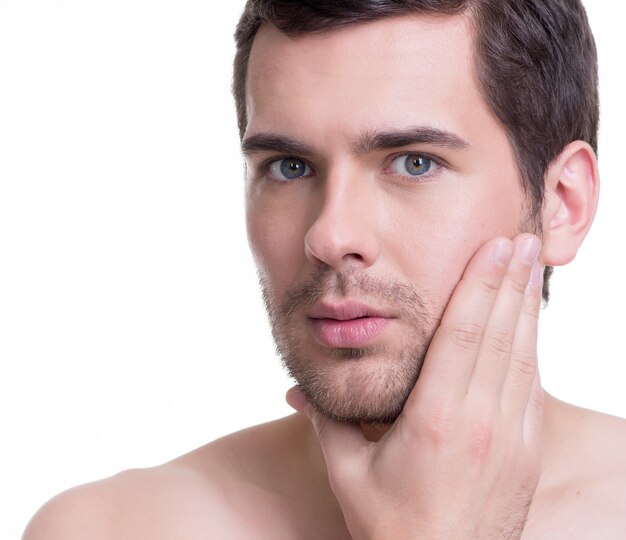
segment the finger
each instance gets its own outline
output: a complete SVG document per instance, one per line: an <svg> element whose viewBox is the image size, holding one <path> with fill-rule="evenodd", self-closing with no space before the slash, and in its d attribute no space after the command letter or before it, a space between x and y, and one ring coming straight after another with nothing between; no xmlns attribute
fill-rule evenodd
<svg viewBox="0 0 626 540"><path fill-rule="evenodd" d="M296 386L288 390L286 396L286 402L310 421L315 432L327 465L329 476L339 474L345 475L361 466L361 459L366 457L366 454L372 443L364 438L363 432L358 425L336 422L314 409L300 389Z"/></svg>
<svg viewBox="0 0 626 540"><path fill-rule="evenodd" d="M530 280L526 290L524 301L518 322L512 349L511 358L502 391L502 409L505 415L522 427L526 409L534 380L537 372L537 344L539 315L541 304L543 266L538 260L533 267Z"/></svg>
<svg viewBox="0 0 626 540"><path fill-rule="evenodd" d="M513 252L513 243L508 238L498 238L488 242L477 251L470 261L447 306L439 326L432 340L416 385L407 403L409 409L415 399L434 399L457 402L465 395L472 370L486 324L499 288Z"/></svg>
<svg viewBox="0 0 626 540"><path fill-rule="evenodd" d="M467 391L483 400L490 399L499 404L501 400L502 389L511 359L511 355L517 327L533 265L540 251L541 244L537 236L524 234L519 236L514 240L515 250L499 290L490 315Z"/></svg>
<svg viewBox="0 0 626 540"><path fill-rule="evenodd" d="M523 434L524 440L528 448L535 448L539 453L540 451L543 426L544 394L538 369L531 385L531 390L524 417Z"/></svg>

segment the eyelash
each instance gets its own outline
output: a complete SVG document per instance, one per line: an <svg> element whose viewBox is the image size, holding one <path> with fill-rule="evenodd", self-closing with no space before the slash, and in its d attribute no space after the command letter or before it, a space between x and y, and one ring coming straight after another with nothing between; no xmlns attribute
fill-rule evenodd
<svg viewBox="0 0 626 540"><path fill-rule="evenodd" d="M404 151L392 155L387 158L387 164L385 168L386 171L397 158L407 156L418 156L432 161L437 167L434 172L429 172L422 175L413 176L409 175L398 175L402 178L406 181L413 184L420 183L420 178L430 179L439 175L443 169L449 168L448 163L444 160L431 154L423 152L418 152ZM399 173L387 173L397 175Z"/></svg>
<svg viewBox="0 0 626 540"><path fill-rule="evenodd" d="M273 182L282 184L291 183L283 180L279 180L272 178L269 174L270 166L275 162L280 161L286 159L297 159L303 162L313 171L315 170L313 166L308 161L293 154L283 155L273 156L265 160L259 165L258 169L261 177ZM294 183L294 180L290 181ZM305 177L309 178L310 176Z"/></svg>
<svg viewBox="0 0 626 540"><path fill-rule="evenodd" d="M429 179L440 174L441 170L449 168L449 164L443 159L428 153L422 152L415 152L406 151L393 154L385 159L386 163L384 170L388 169L392 162L399 157L415 155L431 160L438 168L433 172L418 176L402 175L395 173L386 173L399 176L407 182L412 184L421 183L415 179L423 177ZM287 181L274 179L269 174L270 166L277 161L294 158L302 161L313 171L311 175L304 177L314 176L315 167L305 159L292 155L279 155L268 158L261 163L258 168L260 176L274 183L285 184L294 182L296 180Z"/></svg>

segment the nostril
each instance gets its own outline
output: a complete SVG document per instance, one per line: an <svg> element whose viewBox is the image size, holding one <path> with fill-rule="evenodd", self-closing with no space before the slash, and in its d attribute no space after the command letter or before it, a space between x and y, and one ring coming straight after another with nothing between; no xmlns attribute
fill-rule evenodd
<svg viewBox="0 0 626 540"><path fill-rule="evenodd" d="M355 258L359 260L363 260L363 256L357 253L352 253L345 255L344 258Z"/></svg>
<svg viewBox="0 0 626 540"><path fill-rule="evenodd" d="M337 270L351 264L360 266L373 264L379 254L380 248L375 232L359 222L345 219L340 223L327 217L323 219L318 219L309 229L304 238L305 255L310 262L316 265L323 263Z"/></svg>

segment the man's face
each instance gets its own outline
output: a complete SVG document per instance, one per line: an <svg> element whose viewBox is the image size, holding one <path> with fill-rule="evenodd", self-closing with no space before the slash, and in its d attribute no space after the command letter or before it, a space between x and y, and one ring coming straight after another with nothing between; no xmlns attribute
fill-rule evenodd
<svg viewBox="0 0 626 540"><path fill-rule="evenodd" d="M503 128L482 99L473 69L471 37L468 22L462 17L405 16L292 39L265 24L255 38L249 65L247 95L248 124L243 143L247 163L246 200L248 234L278 349L288 370L315 408L334 418L352 422L389 423L398 416L416 380L430 342L451 295L473 253L486 241L498 235L512 237L527 225L527 210L513 153Z"/></svg>

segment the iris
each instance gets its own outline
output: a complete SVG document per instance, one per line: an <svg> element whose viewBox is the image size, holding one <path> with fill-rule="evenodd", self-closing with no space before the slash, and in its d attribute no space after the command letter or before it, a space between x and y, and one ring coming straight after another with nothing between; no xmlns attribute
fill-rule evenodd
<svg viewBox="0 0 626 540"><path fill-rule="evenodd" d="M424 174L430 171L432 164L432 160L426 157L418 155L408 155L405 160L405 168L408 173L415 176Z"/></svg>
<svg viewBox="0 0 626 540"><path fill-rule="evenodd" d="M304 175L306 170L306 165L303 161L296 158L289 158L280 160L280 171L285 178L290 180L298 178Z"/></svg>

